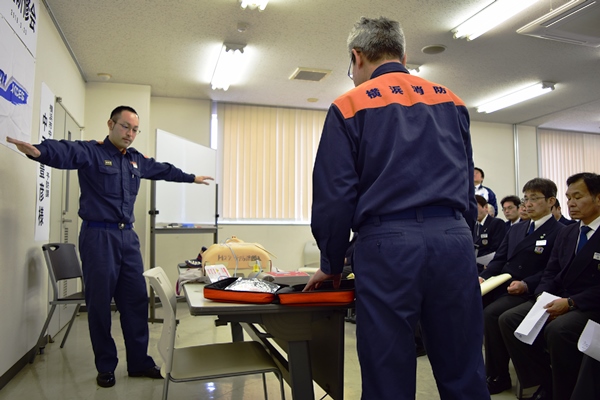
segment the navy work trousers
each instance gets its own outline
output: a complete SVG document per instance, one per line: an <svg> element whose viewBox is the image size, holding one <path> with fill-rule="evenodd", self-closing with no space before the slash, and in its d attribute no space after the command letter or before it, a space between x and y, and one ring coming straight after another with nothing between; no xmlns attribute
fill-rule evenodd
<svg viewBox="0 0 600 400"><path fill-rule="evenodd" d="M148 320L148 301L146 285L143 275L143 266L138 235L131 229L112 229L87 227L84 223L81 229L79 244L84 279L86 303L92 347L94 351L96 367L99 373L113 372L118 364L117 348L111 334L111 302L113 297L120 316L121 327L124 337L128 372L140 372L154 366L154 360L147 354L149 337Z"/></svg>
<svg viewBox="0 0 600 400"><path fill-rule="evenodd" d="M423 338L442 400L479 400L491 398L487 389L482 351L483 325L481 295L472 243L471 231L463 218L458 214L454 217L420 217L372 223L361 226L355 250L357 349L361 368L363 400L414 400L416 388L416 361L414 333L417 322L421 322Z"/></svg>

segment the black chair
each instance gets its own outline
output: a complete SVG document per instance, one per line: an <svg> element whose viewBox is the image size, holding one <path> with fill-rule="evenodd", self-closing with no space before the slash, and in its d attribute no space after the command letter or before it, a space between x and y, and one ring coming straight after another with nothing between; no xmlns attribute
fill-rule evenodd
<svg viewBox="0 0 600 400"><path fill-rule="evenodd" d="M42 341L57 306L62 305L75 304L76 306L62 341L60 347L63 348L81 304L85 303L83 276L81 266L74 245L67 243L50 243L42 246L45 259L49 274L49 281L52 288L53 298L49 303L51 307L37 342L37 346L41 355L47 343ZM82 290L62 298L58 282L69 279L77 279L81 280L81 286ZM30 362L32 364L37 354L37 350L31 355Z"/></svg>

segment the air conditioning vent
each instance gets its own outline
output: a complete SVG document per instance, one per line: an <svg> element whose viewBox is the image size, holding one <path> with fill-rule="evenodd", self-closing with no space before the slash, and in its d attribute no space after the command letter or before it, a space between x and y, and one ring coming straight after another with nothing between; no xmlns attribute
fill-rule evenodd
<svg viewBox="0 0 600 400"><path fill-rule="evenodd" d="M299 80L312 81L316 82L320 81L330 74L333 71L329 70L306 68L298 67L294 72L289 79L292 80Z"/></svg>
<svg viewBox="0 0 600 400"><path fill-rule="evenodd" d="M600 2L593 0L572 0L536 20L517 30L517 33L535 37L592 47L600 47Z"/></svg>

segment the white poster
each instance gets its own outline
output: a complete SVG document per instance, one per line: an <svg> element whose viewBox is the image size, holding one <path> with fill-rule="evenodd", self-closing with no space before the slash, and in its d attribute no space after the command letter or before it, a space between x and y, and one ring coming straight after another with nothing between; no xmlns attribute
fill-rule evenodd
<svg viewBox="0 0 600 400"><path fill-rule="evenodd" d="M0 14L8 23L35 59L36 56L38 10L39 0L0 0Z"/></svg>
<svg viewBox="0 0 600 400"><path fill-rule="evenodd" d="M0 143L7 145L14 150L17 151L15 146L6 142L6 136L31 143L33 106L32 99L35 76L35 60L14 32L5 19L0 18ZM7 0L0 0L1 4Z"/></svg>
<svg viewBox="0 0 600 400"><path fill-rule="evenodd" d="M50 211L51 168L38 162L37 187L37 193L35 237L35 241L42 241L46 242L49 240L50 226L50 221L49 217ZM39 143L44 140L53 138L54 122L54 114L55 98L54 94L46 84L42 82L40 105L40 114Z"/></svg>

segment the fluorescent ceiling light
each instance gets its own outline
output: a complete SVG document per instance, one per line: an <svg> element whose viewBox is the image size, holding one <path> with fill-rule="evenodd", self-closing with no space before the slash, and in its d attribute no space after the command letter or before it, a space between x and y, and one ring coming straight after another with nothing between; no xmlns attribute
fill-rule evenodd
<svg viewBox="0 0 600 400"><path fill-rule="evenodd" d="M497 0L461 24L452 31L456 39L465 37L469 40L473 40L488 31L540 0Z"/></svg>
<svg viewBox="0 0 600 400"><path fill-rule="evenodd" d="M243 64L243 53L245 45L228 44L224 43L222 47L211 81L212 88L213 90L220 89L227 91L231 83L236 81L239 77L240 68Z"/></svg>
<svg viewBox="0 0 600 400"><path fill-rule="evenodd" d="M477 107L477 112L482 113L490 113L536 97L554 90L555 88L555 84L551 82L540 82L536 84L487 103Z"/></svg>
<svg viewBox="0 0 600 400"><path fill-rule="evenodd" d="M247 0L240 0L241 2L241 8L246 9L248 6L250 9L254 9L258 8L260 10L258 11L263 11L266 7L269 1L270 0L259 0L255 1Z"/></svg>

